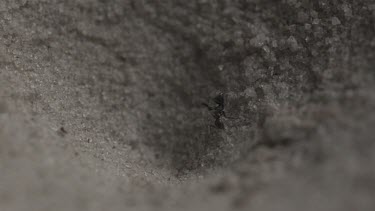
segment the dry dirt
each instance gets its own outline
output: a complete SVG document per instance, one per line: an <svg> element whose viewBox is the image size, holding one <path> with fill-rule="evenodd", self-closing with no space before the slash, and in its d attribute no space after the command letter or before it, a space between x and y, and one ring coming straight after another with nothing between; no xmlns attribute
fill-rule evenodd
<svg viewBox="0 0 375 211"><path fill-rule="evenodd" d="M338 210L375 210L375 2L371 0L169 0L0 0L0 211L87 210L257 210L261 211ZM224 93L227 118L223 118L224 130L213 127L215 119L201 103L212 103L212 99L220 92Z"/></svg>

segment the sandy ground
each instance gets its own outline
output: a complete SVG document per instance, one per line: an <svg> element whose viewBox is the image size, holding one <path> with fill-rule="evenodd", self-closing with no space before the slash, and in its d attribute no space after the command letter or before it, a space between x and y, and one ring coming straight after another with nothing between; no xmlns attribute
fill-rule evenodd
<svg viewBox="0 0 375 211"><path fill-rule="evenodd" d="M157 1L119 0L1 0L0 8L0 211L78 210L257 210L261 211L282 210L375 210L375 3L371 0L233 0L194 1L174 0ZM221 92L224 93L226 117L220 118L226 129L214 128L215 118L201 103L215 104L212 99Z"/></svg>

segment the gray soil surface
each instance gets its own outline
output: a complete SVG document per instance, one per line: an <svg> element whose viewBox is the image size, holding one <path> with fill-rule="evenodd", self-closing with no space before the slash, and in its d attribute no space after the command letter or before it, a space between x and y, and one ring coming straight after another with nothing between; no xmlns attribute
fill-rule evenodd
<svg viewBox="0 0 375 211"><path fill-rule="evenodd" d="M135 0L0 0L0 211L88 210L235 210L274 211L325 210L330 211L375 210L375 2L371 0L162 0L153 1ZM214 128L215 120L203 103L214 104L212 99L220 92L224 93L226 117L220 118L226 129Z"/></svg>

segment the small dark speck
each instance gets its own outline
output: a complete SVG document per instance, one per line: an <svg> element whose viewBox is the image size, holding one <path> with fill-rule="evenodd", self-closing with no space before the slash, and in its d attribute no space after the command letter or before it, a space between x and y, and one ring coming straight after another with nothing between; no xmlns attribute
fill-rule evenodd
<svg viewBox="0 0 375 211"><path fill-rule="evenodd" d="M129 140L129 145L131 148L132 149L137 149L139 145L139 143L135 140L131 140L130 142Z"/></svg>
<svg viewBox="0 0 375 211"><path fill-rule="evenodd" d="M265 94L262 88L260 87L256 87L255 90L256 94L259 99L264 99L265 95Z"/></svg>
<svg viewBox="0 0 375 211"><path fill-rule="evenodd" d="M156 153L155 156L156 159L159 159L160 158L160 154Z"/></svg>
<svg viewBox="0 0 375 211"><path fill-rule="evenodd" d="M68 133L65 129L64 127L59 127L61 128L57 131L58 135L61 135L59 136L63 137Z"/></svg>

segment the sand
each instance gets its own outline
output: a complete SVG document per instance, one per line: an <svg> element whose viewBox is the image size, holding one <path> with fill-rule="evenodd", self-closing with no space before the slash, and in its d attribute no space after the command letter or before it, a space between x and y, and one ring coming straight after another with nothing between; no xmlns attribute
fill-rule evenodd
<svg viewBox="0 0 375 211"><path fill-rule="evenodd" d="M125 0L1 0L0 8L0 211L77 210L257 210L261 211L288 210L375 210L375 131L375 3L370 0L315 0L245 0L185 1L181 0L151 1ZM223 92L226 116L219 117L224 129L217 128L212 113L202 103L215 107L214 97Z"/></svg>

